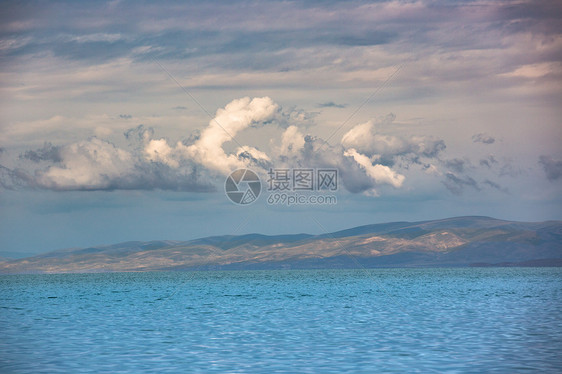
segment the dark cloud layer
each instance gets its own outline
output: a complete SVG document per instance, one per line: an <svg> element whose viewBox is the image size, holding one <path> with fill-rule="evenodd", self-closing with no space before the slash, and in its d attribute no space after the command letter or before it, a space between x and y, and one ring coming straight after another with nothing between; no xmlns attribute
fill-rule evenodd
<svg viewBox="0 0 562 374"><path fill-rule="evenodd" d="M549 156L542 155L539 159L539 163L543 168L549 181L553 181L558 180L562 175L562 160L556 160Z"/></svg>
<svg viewBox="0 0 562 374"><path fill-rule="evenodd" d="M562 9L555 1L527 2L501 2L476 6L470 1L448 2L418 2L414 3L385 1L280 2L276 1L250 2L191 1L181 5L173 2L160 4L126 1L103 3L82 3L79 8L72 2L61 1L46 3L36 7L34 2L3 2L2 8L0 37L10 41L2 54L3 58L11 59L20 56L47 53L64 59L100 63L128 56L139 62L152 59L192 61L198 58L207 58L207 63L232 69L283 71L313 64L320 66L327 64L320 54L316 60L307 58L297 62L295 51L331 47L349 49L397 43L416 50L420 54L434 49L436 43L451 50L489 48L491 43L489 33L522 32L530 30L547 36L561 32L556 16ZM435 35L438 29L443 30L441 35ZM470 34L461 30L470 28Z"/></svg>
<svg viewBox="0 0 562 374"><path fill-rule="evenodd" d="M473 178L468 176L462 177L457 176L452 173L446 173L445 175L446 179L442 182L449 191L456 195L461 195L467 187L477 190L481 190L478 184Z"/></svg>

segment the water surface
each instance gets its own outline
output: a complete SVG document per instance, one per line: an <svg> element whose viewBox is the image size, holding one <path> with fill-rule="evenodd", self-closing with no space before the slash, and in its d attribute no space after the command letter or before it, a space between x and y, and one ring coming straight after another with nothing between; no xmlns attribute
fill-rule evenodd
<svg viewBox="0 0 562 374"><path fill-rule="evenodd" d="M433 372L558 372L562 366L562 268L464 268L452 269L317 270L76 274L0 276L0 373L150 372L168 373L189 372Z"/></svg>

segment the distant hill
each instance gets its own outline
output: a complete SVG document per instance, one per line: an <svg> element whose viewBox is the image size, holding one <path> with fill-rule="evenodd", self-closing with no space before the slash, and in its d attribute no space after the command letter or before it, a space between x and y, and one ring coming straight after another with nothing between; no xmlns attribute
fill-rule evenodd
<svg viewBox="0 0 562 374"><path fill-rule="evenodd" d="M397 222L362 226L323 235L311 235L305 234L270 236L257 234L216 236L187 241L128 242L105 246L60 250L21 259L0 262L0 273L40 273L187 270L346 268L476 266L562 266L562 221L528 222L505 221L486 217L457 217L448 219L418 222Z"/></svg>

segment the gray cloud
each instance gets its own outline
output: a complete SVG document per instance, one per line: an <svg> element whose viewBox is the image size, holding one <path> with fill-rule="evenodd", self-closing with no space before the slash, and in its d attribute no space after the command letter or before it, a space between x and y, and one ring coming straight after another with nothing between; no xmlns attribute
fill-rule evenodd
<svg viewBox="0 0 562 374"><path fill-rule="evenodd" d="M300 109L293 106L287 109L281 108L278 114L275 119L276 124L282 128L286 128L290 126L304 127L308 127L314 125L315 117L320 113L316 112L311 112Z"/></svg>
<svg viewBox="0 0 562 374"><path fill-rule="evenodd" d="M132 117L132 115L128 114L121 114L120 113L119 118L124 119L131 119Z"/></svg>
<svg viewBox="0 0 562 374"><path fill-rule="evenodd" d="M437 157L440 153L446 149L446 145L444 141L440 139L436 139L431 137L426 137L424 146L421 149L421 155L432 158Z"/></svg>
<svg viewBox="0 0 562 374"><path fill-rule="evenodd" d="M492 137L483 133L479 133L472 136L472 141L475 143L479 142L485 144L492 144L495 142L495 138Z"/></svg>
<svg viewBox="0 0 562 374"><path fill-rule="evenodd" d="M480 166L485 166L489 168L492 168L493 165L499 163L493 155L489 155L486 159L481 159L479 162Z"/></svg>
<svg viewBox="0 0 562 374"><path fill-rule="evenodd" d="M508 193L509 191L507 188L503 187L496 183L488 179L487 179L482 183L487 185L489 185L488 186L505 193Z"/></svg>
<svg viewBox="0 0 562 374"><path fill-rule="evenodd" d="M554 181L559 179L562 175L562 160L556 160L549 156L543 155L539 157L539 163L543 168L549 181Z"/></svg>
<svg viewBox="0 0 562 374"><path fill-rule="evenodd" d="M479 165L487 168L495 172L499 177L503 177L508 176L513 178L525 173L524 170L520 167L514 164L513 160L509 158L503 158L499 161L494 155L490 155L483 159L479 160Z"/></svg>
<svg viewBox="0 0 562 374"><path fill-rule="evenodd" d="M24 171L20 169L11 169L4 166L0 164L0 186L5 189L9 190L13 190L26 187L32 185L33 182L31 177Z"/></svg>
<svg viewBox="0 0 562 374"><path fill-rule="evenodd" d="M449 191L456 195L461 195L464 191L467 186L476 190L480 190L480 189L476 181L472 177L467 176L463 178L459 177L452 173L446 173L445 175L446 179L442 182Z"/></svg>
<svg viewBox="0 0 562 374"><path fill-rule="evenodd" d="M328 101L330 102L319 103L317 106L320 108L331 108L329 107L336 108L343 108L347 107L347 104L338 104L332 101Z"/></svg>
<svg viewBox="0 0 562 374"><path fill-rule="evenodd" d="M238 159L239 160L249 165L250 165L261 168L262 169L268 169L273 166L272 162L271 161L260 158L255 157L252 153L252 152L246 150L242 150L236 155Z"/></svg>
<svg viewBox="0 0 562 374"><path fill-rule="evenodd" d="M457 173L462 173L464 172L467 165L467 161L462 159L456 158L454 159L448 160L445 162L445 166L451 170Z"/></svg>
<svg viewBox="0 0 562 374"><path fill-rule="evenodd" d="M154 130L150 127L145 127L142 123L136 127L128 129L123 134L128 141L132 144L138 146L142 146L146 142L152 138L154 134Z"/></svg>
<svg viewBox="0 0 562 374"><path fill-rule="evenodd" d="M516 166L514 166L513 161L510 159L504 159L499 171L499 176L503 177L504 176L516 177L519 175L523 174L524 172L520 167Z"/></svg>
<svg viewBox="0 0 562 374"><path fill-rule="evenodd" d="M36 150L29 150L20 155L20 159L26 159L37 163L38 162L44 161L61 162L60 147L54 146L50 143L46 142L43 147Z"/></svg>
<svg viewBox="0 0 562 374"><path fill-rule="evenodd" d="M559 21L562 16L562 8L557 0L546 0L539 2L518 2L508 3L499 10L498 14L505 22L509 22L509 29L512 31L535 30L545 33L562 33L562 27Z"/></svg>

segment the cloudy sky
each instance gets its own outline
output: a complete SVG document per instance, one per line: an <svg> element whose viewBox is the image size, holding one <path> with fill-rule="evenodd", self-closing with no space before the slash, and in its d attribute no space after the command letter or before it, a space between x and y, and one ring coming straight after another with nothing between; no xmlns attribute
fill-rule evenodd
<svg viewBox="0 0 562 374"><path fill-rule="evenodd" d="M106 244L129 240L188 239L218 234L323 232L378 222L423 220L465 215L485 215L503 219L538 221L562 218L562 7L555 1L420 1L361 1L141 2L3 2L0 7L0 252L14 256L62 248ZM288 206L266 204L267 190L252 205L236 206L224 194L225 177L237 168L249 168L259 174L265 188L268 168L333 168L338 170L337 204Z"/></svg>

